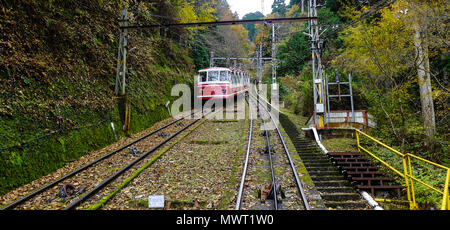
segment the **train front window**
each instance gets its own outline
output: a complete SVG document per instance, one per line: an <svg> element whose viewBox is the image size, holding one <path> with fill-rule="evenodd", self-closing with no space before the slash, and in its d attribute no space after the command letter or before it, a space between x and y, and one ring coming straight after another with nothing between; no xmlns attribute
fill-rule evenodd
<svg viewBox="0 0 450 230"><path fill-rule="evenodd" d="M218 81L219 77L218 74L219 76L219 72L217 71L210 71L208 74L208 81L212 82L213 81Z"/></svg>
<svg viewBox="0 0 450 230"><path fill-rule="evenodd" d="M199 75L199 81L202 82L206 82L207 80L207 72L200 72Z"/></svg>
<svg viewBox="0 0 450 230"><path fill-rule="evenodd" d="M227 81L228 79L227 75L228 77L227 71L221 71L220 74L220 81Z"/></svg>

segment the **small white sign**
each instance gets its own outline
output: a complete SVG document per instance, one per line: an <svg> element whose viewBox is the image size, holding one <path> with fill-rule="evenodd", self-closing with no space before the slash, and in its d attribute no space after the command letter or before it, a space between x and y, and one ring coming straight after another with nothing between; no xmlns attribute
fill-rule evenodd
<svg viewBox="0 0 450 230"><path fill-rule="evenodd" d="M324 113L324 104L318 103L316 105L316 112L319 113Z"/></svg>
<svg viewBox="0 0 450 230"><path fill-rule="evenodd" d="M148 197L148 208L164 208L164 195L153 195Z"/></svg>

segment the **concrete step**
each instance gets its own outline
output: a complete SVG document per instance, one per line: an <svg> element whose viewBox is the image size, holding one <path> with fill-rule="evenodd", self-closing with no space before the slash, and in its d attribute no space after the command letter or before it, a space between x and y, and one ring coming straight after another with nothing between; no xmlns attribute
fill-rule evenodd
<svg viewBox="0 0 450 230"><path fill-rule="evenodd" d="M347 201L325 201L324 203L327 207L335 209L345 209L349 210L360 209L364 209L368 207L368 205L366 202L362 201L351 201L353 202Z"/></svg>
<svg viewBox="0 0 450 230"><path fill-rule="evenodd" d="M326 175L316 176L310 175L311 179L314 181L329 181L344 180L345 178L341 175Z"/></svg>
<svg viewBox="0 0 450 230"><path fill-rule="evenodd" d="M317 157L329 159L327 156L321 153L313 153L299 152L298 155L303 158L303 157L310 158L317 158Z"/></svg>
<svg viewBox="0 0 450 230"><path fill-rule="evenodd" d="M317 190L323 194L336 193L354 193L356 190L352 187L316 187Z"/></svg>
<svg viewBox="0 0 450 230"><path fill-rule="evenodd" d="M312 176L317 176L338 175L342 176L342 174L337 170L328 170L326 171L309 171L309 175Z"/></svg>
<svg viewBox="0 0 450 230"><path fill-rule="evenodd" d="M351 184L346 180L335 180L331 181L313 181L316 186L319 187L340 187L351 186Z"/></svg>
<svg viewBox="0 0 450 230"><path fill-rule="evenodd" d="M339 169L331 164L330 165L325 167L321 166L309 166L305 165L308 172L312 172L329 171L336 171L340 172Z"/></svg>
<svg viewBox="0 0 450 230"><path fill-rule="evenodd" d="M330 162L321 163L319 162L320 163L310 162L304 162L304 164L308 170L308 167L333 167L333 164Z"/></svg>
<svg viewBox="0 0 450 230"><path fill-rule="evenodd" d="M331 163L331 161L329 159L325 158L303 158L302 156L301 160L302 160L304 164L311 163Z"/></svg>
<svg viewBox="0 0 450 230"><path fill-rule="evenodd" d="M328 193L324 194L321 194L321 197L326 200L329 201L352 201L361 200L361 196L359 194L355 193Z"/></svg>

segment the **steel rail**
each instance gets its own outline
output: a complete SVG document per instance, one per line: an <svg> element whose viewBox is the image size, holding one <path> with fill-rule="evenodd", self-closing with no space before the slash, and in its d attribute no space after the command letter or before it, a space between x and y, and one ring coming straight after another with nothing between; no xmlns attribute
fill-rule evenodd
<svg viewBox="0 0 450 230"><path fill-rule="evenodd" d="M277 189L276 178L275 176L273 163L272 156L272 152L270 144L270 136L269 138L270 133L268 129L266 127L266 121L264 120L262 120L265 128L265 132L267 148L269 156L269 161L271 173L272 184L271 189L273 189L273 193L274 207L275 210L278 210L278 206L277 195L278 194ZM270 190L269 193L270 195Z"/></svg>
<svg viewBox="0 0 450 230"><path fill-rule="evenodd" d="M154 146L148 151L143 154L138 158L136 159L108 178L104 180L98 184L92 189L89 191L85 193L78 199L71 203L63 209L68 210L73 209L80 205L83 202L89 198L102 188L110 183L115 179L137 163L141 161L160 147L165 144L172 139L177 136L182 132L200 120L201 119L197 119L192 122L184 127L180 130L173 134L168 138L164 140L158 144Z"/></svg>
<svg viewBox="0 0 450 230"><path fill-rule="evenodd" d="M270 112L266 107L262 106L267 112L269 115L277 131L279 137L281 141L286 154L292 171L294 175L297 186L297 188L302 198L302 200L306 210L310 210L310 207L308 202L302 185L293 162L286 144L277 124L275 120ZM266 104L268 105L272 108L274 108L271 104L267 102ZM250 93L248 94L252 96L252 97L256 97ZM262 104L262 101L258 103Z"/></svg>
<svg viewBox="0 0 450 230"><path fill-rule="evenodd" d="M250 121L248 142L247 146L246 157L243 171L241 180L238 194L236 203L235 210L240 210L241 208L243 191L244 187L245 179L247 173L249 157L251 145L253 128L253 116L251 106L248 100L246 100L247 103L249 107L249 119Z"/></svg>
<svg viewBox="0 0 450 230"><path fill-rule="evenodd" d="M277 193L278 195L277 188L276 179L275 175L274 170L272 155L272 150L270 144L270 133L268 129L266 127L266 122L263 118L262 121L265 128L264 132L266 137L266 145L267 151L269 155L269 164L271 172L271 185L272 183L271 190L273 191L274 209L277 210L278 210L278 206ZM263 104L261 103L260 103L261 105ZM259 112L261 111L259 110L258 110ZM269 193L270 195L270 190Z"/></svg>
<svg viewBox="0 0 450 230"><path fill-rule="evenodd" d="M92 196L101 189L110 183L119 176L121 175L137 163L141 161L149 155L181 133L185 130L193 125L202 119L203 118L199 119L196 119L192 122L184 127L180 130L173 134L169 137L158 144L154 146L149 150L138 158L133 161L111 176L98 184L92 189L76 200L64 208L64 210L69 210L74 209L86 200ZM203 115L204 118L207 115L212 113L214 111L211 111L206 114Z"/></svg>
<svg viewBox="0 0 450 230"><path fill-rule="evenodd" d="M7 210L12 209L32 198L42 193L48 189L69 178L91 167L99 162L104 160L129 147L139 142L160 131L165 129L195 113L193 111L190 115L180 118L164 126L145 135L134 141L122 146L106 155L103 156L77 169L57 179L27 195L0 209L3 210Z"/></svg>
<svg viewBox="0 0 450 230"><path fill-rule="evenodd" d="M214 26L234 25L245 24L270 24L275 23L298 22L303 22L311 20L316 20L318 17L297 17L293 18L280 18L266 19L244 20L235 20L219 21L209 22L187 23L183 23L163 24L141 25L137 25L121 26L120 29L151 29L155 28L174 27L191 27Z"/></svg>

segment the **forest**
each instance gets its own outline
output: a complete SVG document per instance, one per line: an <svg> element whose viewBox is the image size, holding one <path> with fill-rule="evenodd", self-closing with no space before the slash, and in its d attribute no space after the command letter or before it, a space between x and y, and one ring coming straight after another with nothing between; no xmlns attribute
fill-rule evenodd
<svg viewBox="0 0 450 230"><path fill-rule="evenodd" d="M230 8L226 0L76 0L3 0L0 4L0 85L0 195L50 172L90 151L111 144L114 140L109 123L121 127L114 95L114 90L119 32L118 23L121 9L128 9L132 24L159 24L307 16L308 10L300 5L304 0L275 0L268 16L256 11L239 18ZM325 48L321 51L323 65L328 76L352 74L355 109L367 109L377 124L369 133L402 152L409 152L446 166L450 166L449 147L449 73L450 69L448 16L449 6L447 0L318 0L323 7L318 12L319 23L323 25L321 37ZM211 51L217 57L245 56L255 57L261 43L264 56L271 56L272 27L265 25L233 25L235 26L138 30L130 31L128 65L128 99L132 106L131 133L135 133L170 115L164 105L174 99L170 94L171 86L180 83L193 84L196 71L210 66ZM277 79L286 108L303 117L311 116L313 108L310 38L306 35L307 23L290 23L276 26ZM270 63L264 69L263 82L272 83ZM334 108L349 109L349 103L344 100L332 102ZM119 137L130 135L117 128ZM430 181L441 175L430 176Z"/></svg>
<svg viewBox="0 0 450 230"><path fill-rule="evenodd" d="M131 24L150 24L196 22L237 19L237 15L230 11L227 1L187 1L183 0L159 1L56 1L50 0L24 1L1 1L0 30L0 76L1 80L0 97L0 149L1 153L0 193L3 193L49 173L93 150L98 149L114 142L110 124L116 126L117 138L136 133L170 116L165 104L175 98L170 96L172 85L183 83L193 85L195 70L209 65L209 51L216 51L217 55L245 55L251 48L246 29L240 25L230 28L206 28L132 31L129 35L127 98L131 105L132 117L129 133L123 132L114 93L119 32L120 11L128 8Z"/></svg>
<svg viewBox="0 0 450 230"><path fill-rule="evenodd" d="M361 4L361 1L326 1L327 7L319 11L319 22L330 25L330 29L324 32L321 38L325 40L325 49L321 55L328 76L334 75L334 71L338 70L341 75L351 73L354 84L356 109L368 109L375 119L377 124L374 133L389 144L396 146L403 152L413 152L425 157L448 165L448 132L449 127L448 116L449 95L448 75L449 67L448 42L449 38L448 27L445 22L448 5L445 1L370 1L366 4ZM292 82L297 80L297 92L286 96L286 102L298 112L306 116L311 115L311 91L309 76L311 71L308 65L309 54L308 37L301 33L297 33L281 42L277 56L284 62L279 71L281 81ZM344 101L331 106L349 108ZM333 31L332 26L337 24L341 25ZM296 9L295 5L289 9Z"/></svg>

